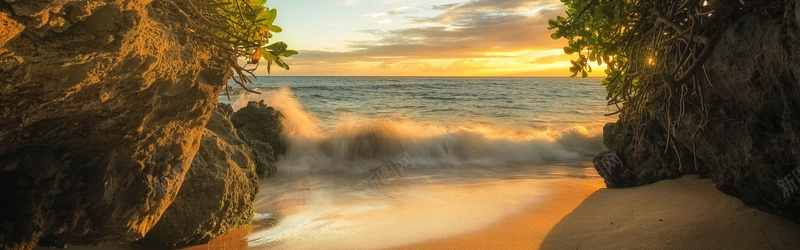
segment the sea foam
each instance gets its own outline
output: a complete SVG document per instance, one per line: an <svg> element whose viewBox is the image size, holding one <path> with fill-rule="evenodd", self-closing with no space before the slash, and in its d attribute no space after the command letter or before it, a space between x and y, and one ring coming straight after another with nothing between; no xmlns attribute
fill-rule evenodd
<svg viewBox="0 0 800 250"><path fill-rule="evenodd" d="M576 126L561 128L534 128L472 122L445 125L441 123L421 122L405 117L396 119L361 117L354 115L336 117L334 121L322 121L303 107L289 87L283 87L260 94L246 94L239 96L233 105L234 111L242 108L250 101L263 101L284 114L282 139L287 143L288 151L279 158L278 167L280 172L366 172L405 152L416 162L417 167L429 168L444 167L456 167L464 164L490 166L501 164L512 164L541 165L569 161L584 161L606 149L602 142L602 129L598 127Z"/></svg>

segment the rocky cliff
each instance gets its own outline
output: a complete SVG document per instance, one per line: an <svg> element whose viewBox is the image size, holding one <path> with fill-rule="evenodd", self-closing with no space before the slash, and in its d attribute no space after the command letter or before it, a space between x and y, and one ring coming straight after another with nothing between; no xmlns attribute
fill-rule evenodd
<svg viewBox="0 0 800 250"><path fill-rule="evenodd" d="M36 245L61 247L74 244L83 245L110 242L128 242L139 239L154 225L172 202L199 147L205 126L216 105L218 94L229 73L219 59L219 53L195 39L174 10L155 0L38 0L16 1L0 1L0 131L0 249L29 248Z"/></svg>
<svg viewBox="0 0 800 250"><path fill-rule="evenodd" d="M617 154L625 166L604 176L609 187L624 187L646 184L665 179L676 178L686 173L699 172L710 176L718 188L727 194L740 198L747 204L800 222L800 126L800 1L794 1L794 11L787 9L786 14L777 18L756 14L741 17L729 29L723 30L715 50L705 66L711 83L704 96L708 109L707 113L708 123L702 128L704 113L699 105L687 105L683 111L677 105L670 107L675 115L684 111L682 119L674 120L675 130L667 134L670 121L659 121L649 125L642 144L631 145L631 131L626 131L623 121L605 128L606 145ZM700 103L699 94L688 97L691 103ZM675 149L668 148L665 143L668 139L674 141Z"/></svg>
<svg viewBox="0 0 800 250"><path fill-rule="evenodd" d="M259 162L258 151L239 137L238 128L232 124L233 109L228 105L221 104L213 113L204 133L199 150L175 200L159 221L147 234L141 243L156 247L179 247L207 243L232 229L248 225L254 216L253 203L259 190L257 168ZM256 109L243 109L235 114L247 116L258 116L264 113ZM267 153L272 154L271 149Z"/></svg>

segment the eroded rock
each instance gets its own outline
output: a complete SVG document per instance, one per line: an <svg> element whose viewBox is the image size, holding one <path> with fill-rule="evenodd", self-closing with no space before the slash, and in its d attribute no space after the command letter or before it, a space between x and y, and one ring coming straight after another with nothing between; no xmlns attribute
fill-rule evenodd
<svg viewBox="0 0 800 250"><path fill-rule="evenodd" d="M151 246L172 248L207 243L232 229L248 225L253 217L253 202L259 189L256 173L256 158L251 147L239 138L235 129L230 121L232 110L230 106L222 104L215 111L205 130L200 148L177 196L160 220L141 242Z"/></svg>
<svg viewBox="0 0 800 250"><path fill-rule="evenodd" d="M693 153L705 167L697 169L711 177L717 188L729 195L740 198L748 205L800 222L800 123L800 19L794 18L800 16L800 7L796 7L795 12L785 16L771 17L755 14L740 17L731 27L721 33L717 46L704 67L712 84L705 88L704 96L708 109L705 114L699 105L687 105L682 108L676 104L668 107L673 114L682 114L671 134L671 139L679 149L682 161ZM620 125L610 125L605 128L606 143L625 163L626 169L605 177L610 188L639 185L674 177L687 171L678 171L679 161L665 152L666 122L647 124L643 143L633 145L630 139L632 131L620 131ZM699 94L687 95L686 103L700 103ZM796 1L796 6L800 6L800 1Z"/></svg>
<svg viewBox="0 0 800 250"><path fill-rule="evenodd" d="M271 146L268 144L259 140L249 140L248 144L252 150L254 155L254 160L256 163L256 172L258 176L263 178L272 176L277 173L277 167L275 163L275 159L274 152Z"/></svg>
<svg viewBox="0 0 800 250"><path fill-rule="evenodd" d="M272 107L267 106L262 102L256 102L250 101L246 107L240 109L232 116L231 120L236 128L241 134L242 139L253 141L257 140L267 144L271 147L274 153L272 158L277 158L278 155L283 155L286 151L286 145L281 136L282 127L281 120L285 118L280 112Z"/></svg>
<svg viewBox="0 0 800 250"><path fill-rule="evenodd" d="M204 128L229 73L220 52L195 40L180 43L178 37L186 37L190 32L185 25L180 25L178 14L156 1L142 0L103 1L29 0L31 1L0 1L0 78L0 163L4 164L0 169L0 249L30 248L36 245L57 247L133 241L142 238L172 202L197 151Z"/></svg>
<svg viewBox="0 0 800 250"><path fill-rule="evenodd" d="M610 123L604 127L604 142L608 148L618 156L621 166L613 168L605 168L595 165L598 172L605 180L607 187L612 188L620 188L644 185L667 179L677 179L685 174L706 173L705 169L702 163L695 164L694 155L682 145L668 145L667 132L654 120L648 123L642 133L637 139L632 127L627 127L624 122ZM602 153L599 158L606 157Z"/></svg>
<svg viewBox="0 0 800 250"><path fill-rule="evenodd" d="M800 22L794 23L792 18L770 18L757 15L751 15L742 18L722 34L716 50L705 65L714 86L706 96L708 104L708 124L694 136L692 135L702 117L702 111L690 106L676 129L675 140L685 145L695 145L694 151L698 157L708 164L710 176L718 188L727 194L740 198L747 204L800 222L800 188L784 193L785 189L777 184L788 175L795 185L800 185L800 178L793 176L792 171L800 167L800 49Z"/></svg>

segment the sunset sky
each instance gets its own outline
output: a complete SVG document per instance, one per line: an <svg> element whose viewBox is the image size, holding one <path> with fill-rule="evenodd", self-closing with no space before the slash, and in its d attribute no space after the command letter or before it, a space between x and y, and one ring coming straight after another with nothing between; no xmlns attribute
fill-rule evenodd
<svg viewBox="0 0 800 250"><path fill-rule="evenodd" d="M562 55L566 40L554 41L549 36L552 32L547 29L547 20L564 13L563 4L558 0L269 0L266 6L278 9L279 13L276 24L284 28L284 32L276 35L271 42L284 41L301 54L286 61L293 67L290 71L274 70L272 75L365 76L371 75L392 76L569 76L570 56ZM259 75L265 75L267 70L263 67L259 71Z"/></svg>

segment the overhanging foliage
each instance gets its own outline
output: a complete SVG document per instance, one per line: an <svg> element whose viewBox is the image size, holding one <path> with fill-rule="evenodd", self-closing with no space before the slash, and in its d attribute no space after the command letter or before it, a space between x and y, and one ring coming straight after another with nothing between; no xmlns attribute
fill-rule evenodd
<svg viewBox="0 0 800 250"><path fill-rule="evenodd" d="M577 55L570 70L574 76L581 75L587 78L594 62L599 66L606 66L605 72L607 76L603 81L608 93L609 105L616 105L623 119L643 119L665 114L664 104L676 96L682 103L685 96L695 94L702 95L705 80L704 66L715 46L717 36L739 17L749 13L782 14L787 1L780 0L744 1L738 0L561 0L568 8L565 17L560 16L549 21L550 29L555 30L552 39L566 38L569 44L564 49L565 53Z"/></svg>
<svg viewBox="0 0 800 250"><path fill-rule="evenodd" d="M227 55L225 61L233 70L235 74L231 79L244 89L251 92L259 93L248 88L245 83L252 83L250 77L263 59L267 62L267 69L271 74L271 67L273 63L287 70L291 68L282 59L299 53L293 50L288 50L288 46L282 42L269 44L269 39L273 38L273 33L282 32L282 28L273 24L277 16L277 10L265 7L267 0L163 0L170 6L177 10L194 31L198 34L198 38L225 51ZM245 58L244 66L239 63L239 58Z"/></svg>

